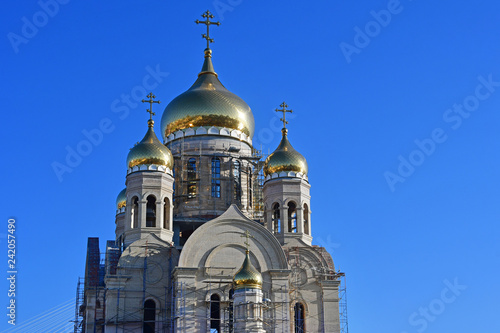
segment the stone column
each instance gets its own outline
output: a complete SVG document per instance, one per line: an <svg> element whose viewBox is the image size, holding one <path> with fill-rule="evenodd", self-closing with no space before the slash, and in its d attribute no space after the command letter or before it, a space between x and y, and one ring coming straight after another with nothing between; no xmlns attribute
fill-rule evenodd
<svg viewBox="0 0 500 333"><path fill-rule="evenodd" d="M132 217L132 204L129 202L127 202L127 204L125 208L125 213L124 228L124 232L125 232L129 231L132 227L132 222L133 224Z"/></svg>
<svg viewBox="0 0 500 333"><path fill-rule="evenodd" d="M138 202L138 217L139 215L138 223L138 227L142 229L146 228L146 218L147 202L146 200L142 200Z"/></svg>
<svg viewBox="0 0 500 333"><path fill-rule="evenodd" d="M302 207L298 206L297 208L296 206L296 215L297 229L297 233L301 234L304 233L304 224L303 215L303 211Z"/></svg>
<svg viewBox="0 0 500 333"><path fill-rule="evenodd" d="M272 207L271 209L267 209L265 212L266 216L266 221L267 225L266 226L268 230L272 233L273 233L273 224L272 211Z"/></svg>
<svg viewBox="0 0 500 333"><path fill-rule="evenodd" d="M322 314L320 314L320 320L323 319L324 323L324 328L326 332L339 333L340 331L339 308L338 289L341 281L333 280L326 280L321 282L322 296Z"/></svg>
<svg viewBox="0 0 500 333"><path fill-rule="evenodd" d="M280 216L282 227L281 231L280 229L280 233L283 237L284 235L284 233L288 233L289 232L288 227L288 208L287 206L283 206L280 210Z"/></svg>
<svg viewBox="0 0 500 333"><path fill-rule="evenodd" d="M155 227L159 228L163 228L164 212L163 206L164 204L165 203L158 199L157 198L156 207L156 214Z"/></svg>

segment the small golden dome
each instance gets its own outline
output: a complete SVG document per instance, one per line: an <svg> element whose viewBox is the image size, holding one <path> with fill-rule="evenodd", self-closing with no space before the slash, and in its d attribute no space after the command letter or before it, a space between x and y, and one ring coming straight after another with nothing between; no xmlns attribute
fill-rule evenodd
<svg viewBox="0 0 500 333"><path fill-rule="evenodd" d="M288 172L292 171L293 172L300 173L307 175L308 171L308 167L306 159L298 152L292 147L287 138L287 129L283 127L282 132L283 136L281 141L278 147L272 154L268 156L264 163L264 175L266 176L274 173L278 173L283 171Z"/></svg>
<svg viewBox="0 0 500 333"><path fill-rule="evenodd" d="M173 165L173 157L169 149L162 144L158 139L153 129L154 121L150 120L148 122L149 127L147 132L143 139L131 149L127 157L127 167L131 168L135 166L152 164L165 166L172 169Z"/></svg>
<svg viewBox="0 0 500 333"><path fill-rule="evenodd" d="M247 249L245 259L240 269L233 278L233 282L235 289L250 288L255 288L262 289L262 275L258 271L252 264L249 257L249 252Z"/></svg>
<svg viewBox="0 0 500 333"><path fill-rule="evenodd" d="M227 90L219 80L217 75L214 70L211 59L211 50L206 48L204 64L196 82L186 91L172 100L166 107L162 116L161 124L162 134L165 141L169 135L179 130L200 126L225 128L239 130L251 138L253 137L255 124L253 115L249 106L241 98Z"/></svg>
<svg viewBox="0 0 500 333"><path fill-rule="evenodd" d="M117 209L120 209L126 206L126 189L123 189L118 195L116 201Z"/></svg>

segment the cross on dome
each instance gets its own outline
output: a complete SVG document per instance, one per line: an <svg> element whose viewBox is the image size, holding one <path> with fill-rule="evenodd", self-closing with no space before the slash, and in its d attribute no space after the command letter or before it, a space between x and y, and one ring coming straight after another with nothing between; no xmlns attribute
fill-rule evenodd
<svg viewBox="0 0 500 333"><path fill-rule="evenodd" d="M143 99L142 102L145 103L150 103L150 108L148 109L147 110L148 113L150 113L150 121L152 120L152 116L156 114L152 111L153 103L157 103L160 104L160 100L156 101L153 100L157 97L151 92L145 97L150 98L147 100Z"/></svg>
<svg viewBox="0 0 500 333"><path fill-rule="evenodd" d="M281 109L275 109L275 112L282 112L284 117L279 119L283 122L283 128L286 128L286 124L288 124L288 121L286 121L286 112L293 113L293 110L289 110L285 109L289 106L284 102L279 105L283 108Z"/></svg>
<svg viewBox="0 0 500 333"><path fill-rule="evenodd" d="M215 17L213 16L215 15L211 14L208 10L206 12L202 14L202 17L207 19L205 21L201 21L197 19L195 22L196 24L200 24L201 23L206 25L207 27L207 32L206 34L202 34L202 38L205 38L207 41L207 49L209 49L210 42L211 43L215 42L214 41L209 35L209 29L210 25L215 25L219 26L220 24L220 22L211 22L210 19Z"/></svg>
<svg viewBox="0 0 500 333"><path fill-rule="evenodd" d="M240 237L245 237L246 239L247 240L243 243L246 245L246 251L249 252L250 245L249 240L250 238L254 238L247 229L242 236L241 234Z"/></svg>

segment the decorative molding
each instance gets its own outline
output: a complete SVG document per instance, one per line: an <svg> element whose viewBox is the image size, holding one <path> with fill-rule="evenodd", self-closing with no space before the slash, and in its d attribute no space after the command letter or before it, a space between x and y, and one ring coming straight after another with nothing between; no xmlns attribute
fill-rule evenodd
<svg viewBox="0 0 500 333"><path fill-rule="evenodd" d="M270 179L285 178L298 178L303 179L308 182L308 178L307 175L301 173L297 173L292 171L288 172L283 171L279 173L274 173L266 176L265 181L272 180Z"/></svg>
<svg viewBox="0 0 500 333"><path fill-rule="evenodd" d="M162 172L167 174L172 175L172 171L171 169L167 167L162 165L148 164L145 164L141 165L135 166L132 168L128 168L127 172L127 176L128 175L135 172L144 171L155 171Z"/></svg>
<svg viewBox="0 0 500 333"><path fill-rule="evenodd" d="M237 130L219 127L195 127L177 131L171 134L163 140L165 145L170 142L184 137L204 135L216 135L233 137L240 140L252 145L252 139L244 133L239 130Z"/></svg>

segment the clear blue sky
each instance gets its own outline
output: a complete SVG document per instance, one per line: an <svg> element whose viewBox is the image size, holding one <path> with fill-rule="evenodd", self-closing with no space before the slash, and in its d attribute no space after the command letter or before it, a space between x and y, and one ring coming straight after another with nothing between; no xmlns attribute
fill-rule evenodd
<svg viewBox="0 0 500 333"><path fill-rule="evenodd" d="M17 218L18 299L18 324L75 296L76 279L84 273L87 236L114 239L115 198L124 187L127 152L146 133L146 106L123 103L122 96L140 92L149 71L161 72L147 82L162 103L155 118L158 125L165 104L192 85L203 62L204 28L193 23L208 8L223 24L213 29L213 62L223 84L250 104L256 120L255 144L266 152L279 145L278 115L272 111L284 100L295 111L289 125L289 141L309 160L313 243L326 247L332 254L337 268L347 273L349 326L352 332L415 332L492 333L500 331L499 314L500 214L500 22L498 1L306 1L259 1L237 0L197 1L67 1L62 5L45 8L53 15L39 14L43 9L36 1L5 2L0 25L1 78L2 220L0 227L0 267L7 271L6 235L8 217ZM53 168L54 162L66 164L67 148L76 149L86 138L84 132L98 128L104 120L111 127L89 153L58 178ZM7 284L5 279L0 284L0 304L7 305ZM0 312L0 330L8 327L5 315ZM28 29L35 20L39 27Z"/></svg>

